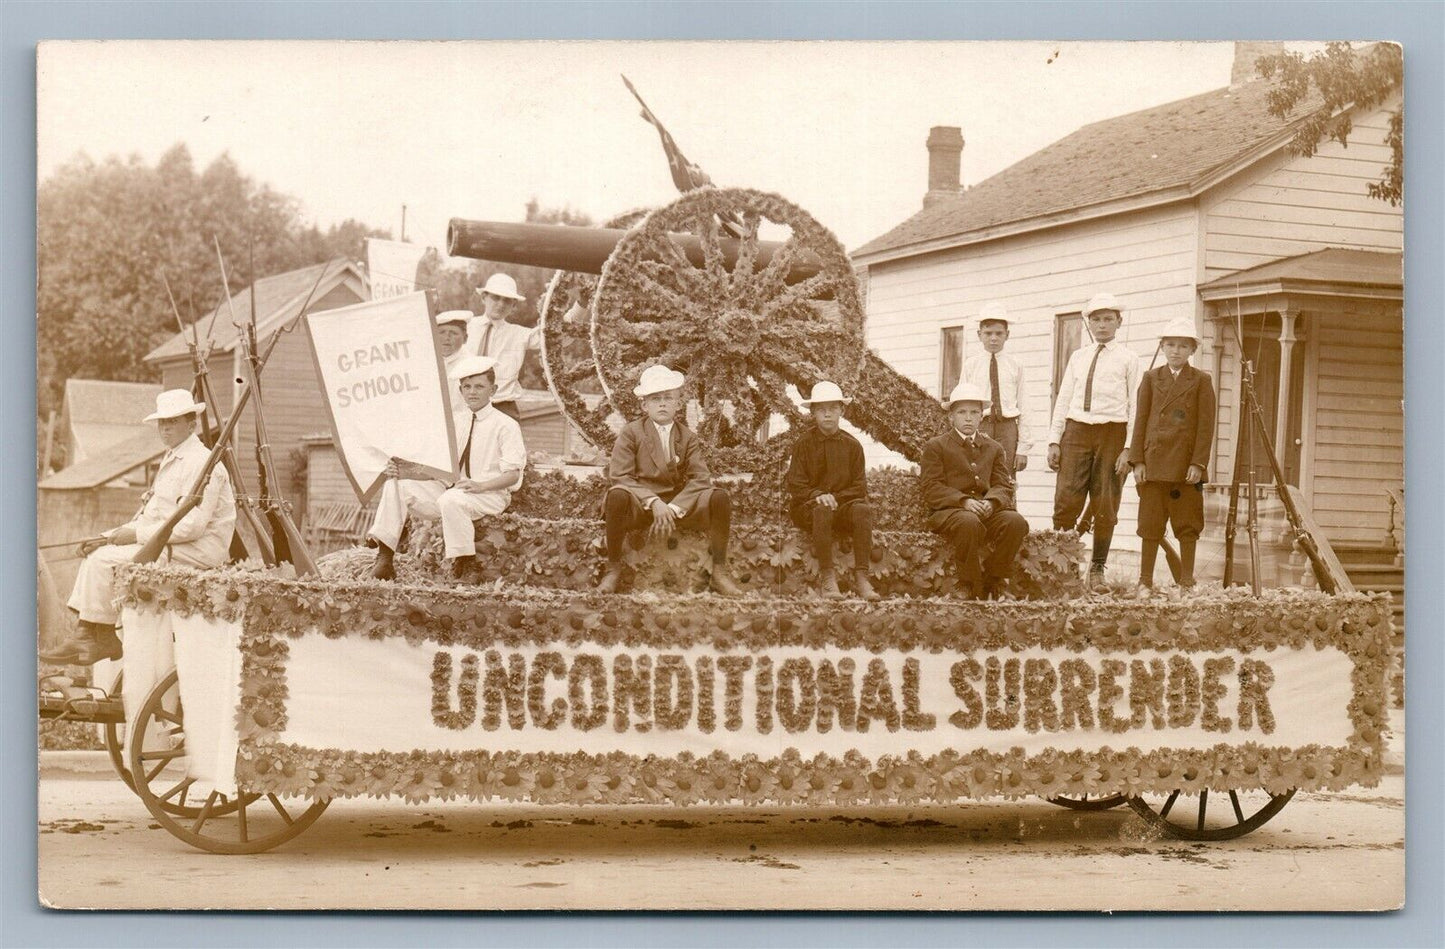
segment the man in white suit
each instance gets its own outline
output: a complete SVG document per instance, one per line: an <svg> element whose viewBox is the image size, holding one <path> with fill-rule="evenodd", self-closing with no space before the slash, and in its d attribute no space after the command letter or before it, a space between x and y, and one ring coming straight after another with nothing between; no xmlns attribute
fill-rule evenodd
<svg viewBox="0 0 1445 949"><path fill-rule="evenodd" d="M501 513L508 506L512 492L520 486L527 457L519 424L489 404L496 389L495 359L466 355L448 375L457 384L468 409L453 415L454 430L460 445L459 463L462 478L450 484L436 479L433 473L414 462L393 458L385 470L388 480L382 489L376 514L368 535L379 547L371 575L379 580L394 578L394 554L409 515L441 520L445 555L453 560L453 576L464 577L476 572L474 518Z"/></svg>

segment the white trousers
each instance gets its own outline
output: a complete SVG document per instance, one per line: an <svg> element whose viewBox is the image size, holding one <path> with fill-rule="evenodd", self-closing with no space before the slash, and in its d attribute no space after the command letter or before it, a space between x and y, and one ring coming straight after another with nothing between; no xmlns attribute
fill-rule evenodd
<svg viewBox="0 0 1445 949"><path fill-rule="evenodd" d="M445 558L475 555L475 536L473 520L480 517L502 513L510 502L510 491L503 489L475 494L455 488L447 489L439 482L389 479L382 487L374 520L368 534L381 544L396 550L408 514L430 520L441 518Z"/></svg>
<svg viewBox="0 0 1445 949"><path fill-rule="evenodd" d="M119 615L115 603L116 595L111 586L117 566L131 562L135 554L141 550L141 544L128 545L109 545L101 547L82 560L71 595L66 605L78 612L81 620L115 626ZM203 557L195 544L178 544L167 547L158 561L205 568L220 566L212 557Z"/></svg>

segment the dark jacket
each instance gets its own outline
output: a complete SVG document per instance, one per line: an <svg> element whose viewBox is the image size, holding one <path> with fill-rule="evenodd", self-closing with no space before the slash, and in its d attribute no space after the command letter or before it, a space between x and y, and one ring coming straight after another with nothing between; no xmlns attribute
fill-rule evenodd
<svg viewBox="0 0 1445 949"><path fill-rule="evenodd" d="M955 431L951 430L927 442L924 447L920 467L920 484L925 502L932 514L963 508L967 499L987 499L995 502L995 510L1014 509L1014 483L1009 462L1000 444L987 436L975 434L972 445Z"/></svg>
<svg viewBox="0 0 1445 949"><path fill-rule="evenodd" d="M824 436L815 425L804 425L794 441L789 468L786 478L790 510L824 494L832 494L839 504L866 499L867 493L864 452L860 442L850 434L841 430L831 436Z"/></svg>
<svg viewBox="0 0 1445 949"><path fill-rule="evenodd" d="M1209 375L1186 364L1176 380L1166 364L1144 373L1138 391L1136 418L1129 453L1130 464L1144 464L1147 481L1183 482L1189 465L1199 465L1207 474L1215 427L1216 399Z"/></svg>
<svg viewBox="0 0 1445 949"><path fill-rule="evenodd" d="M705 457L705 445L680 421L673 422L671 434L672 461L667 462L656 424L645 418L628 422L617 436L608 469L609 486L626 488L645 509L658 497L689 513L712 483Z"/></svg>

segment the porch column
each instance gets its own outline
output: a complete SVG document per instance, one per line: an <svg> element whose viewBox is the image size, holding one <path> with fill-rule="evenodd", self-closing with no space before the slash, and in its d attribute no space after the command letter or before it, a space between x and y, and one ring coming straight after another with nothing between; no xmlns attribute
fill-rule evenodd
<svg viewBox="0 0 1445 949"><path fill-rule="evenodd" d="M1288 448L1286 441L1288 437L1291 408L1290 402L1292 370L1292 358L1298 337L1295 330L1300 313L1296 310L1280 310L1281 327L1279 340L1280 354L1276 418L1276 427L1273 438L1276 452L1282 459L1287 456Z"/></svg>

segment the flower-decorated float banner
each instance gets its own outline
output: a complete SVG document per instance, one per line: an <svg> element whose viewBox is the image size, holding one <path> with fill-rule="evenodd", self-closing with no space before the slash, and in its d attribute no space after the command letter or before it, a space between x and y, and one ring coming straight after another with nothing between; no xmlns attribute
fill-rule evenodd
<svg viewBox="0 0 1445 949"><path fill-rule="evenodd" d="M249 789L326 798L359 794L581 801L876 801L1210 789L1317 789L1376 783L1381 773L1389 619L1387 597L1279 591L1259 596L1219 592L1181 599L1003 603L897 600L882 604L627 597L280 580L258 573L147 567L128 572L125 595L128 610L223 624L215 647L241 651L241 673L235 690L236 780Z"/></svg>

